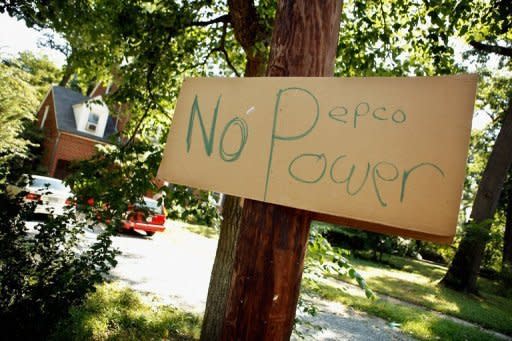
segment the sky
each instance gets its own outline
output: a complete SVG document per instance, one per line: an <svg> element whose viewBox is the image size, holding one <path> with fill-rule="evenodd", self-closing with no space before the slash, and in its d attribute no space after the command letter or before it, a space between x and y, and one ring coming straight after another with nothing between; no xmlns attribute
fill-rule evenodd
<svg viewBox="0 0 512 341"><path fill-rule="evenodd" d="M7 55L14 56L23 51L31 51L37 55L47 55L53 62L59 66L62 66L65 62L65 56L61 53L51 49L38 46L38 41L44 39L44 33L27 27L24 21L19 21L15 18L11 18L8 14L4 13L0 15L0 52L3 56ZM473 129L481 129L490 121L488 116L482 113L476 113L473 120ZM462 47L457 42L455 48L458 49Z"/></svg>
<svg viewBox="0 0 512 341"><path fill-rule="evenodd" d="M43 38L43 33L33 29L29 29L24 22L10 17L8 14L4 13L0 15L0 51L2 55L16 56L20 52L29 50L33 52L37 55L48 55L49 59L51 60L59 66L62 66L65 62L65 56L60 52L47 48L41 48L37 46L37 42Z"/></svg>

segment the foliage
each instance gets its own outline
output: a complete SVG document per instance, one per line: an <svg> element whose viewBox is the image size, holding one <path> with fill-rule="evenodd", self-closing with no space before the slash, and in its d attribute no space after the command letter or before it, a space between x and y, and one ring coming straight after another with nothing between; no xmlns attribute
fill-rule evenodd
<svg viewBox="0 0 512 341"><path fill-rule="evenodd" d="M451 21L457 24L458 34L475 49L467 54L475 56L477 62L484 62L490 59L490 54L494 54L498 56L500 60L500 67L508 66L510 68L510 58L512 55L512 48L511 44L512 40L512 8L509 0L495 0L491 1L481 0L470 2L457 2L452 15Z"/></svg>
<svg viewBox="0 0 512 341"><path fill-rule="evenodd" d="M457 24L459 34L475 49L468 54L477 55L477 62L485 62L489 60L491 54L498 56L500 66L510 71L512 53L511 38L512 20L510 2L505 0L498 0L494 1L476 1L470 4L466 2L458 2L451 20ZM477 291L476 282L487 240L467 239L472 237L466 233L467 237L462 239L449 269L441 284L462 290L473 292ZM471 213L478 212L478 216L472 217L476 220L484 220L494 218L496 206L510 161L505 158L500 160L495 153L491 153L481 179L478 184L479 190L475 196ZM508 154L509 141L505 138L497 139L492 151L498 151L502 149ZM488 98L491 109L496 109L494 93L499 94L503 92L503 88L495 87L490 90ZM506 129L510 129L510 125L503 125L500 129L500 133L507 133ZM510 103L510 95L504 100ZM495 110L493 114L500 113L502 110ZM493 225L487 224L488 229Z"/></svg>
<svg viewBox="0 0 512 341"><path fill-rule="evenodd" d="M206 70L204 66L210 58L220 56L210 51L216 46L220 46L223 35L224 20L211 20L218 11L225 10L225 5L214 4L209 1L195 1L191 2L171 1L157 3L99 0L87 2L65 3L58 1L35 1L20 1L15 4L0 5L0 11L7 11L10 15L25 19L27 25L39 28L49 28L60 34L68 43L72 52L68 59L68 64L84 78L86 83L92 80L114 81L120 88L108 100L109 104L130 103L130 120L128 130L132 133L138 129L140 122L150 117L165 121L167 127L171 117L175 99L184 75L205 74Z"/></svg>
<svg viewBox="0 0 512 341"><path fill-rule="evenodd" d="M476 106L478 115L487 115L492 121L484 129L471 132L471 136L466 178L463 195L462 208L464 215L463 221L468 221L470 217L466 213L470 208L476 194L481 177L499 131L505 113L509 102L512 97L512 80L508 77L497 75L491 75L485 70L481 70L481 77L479 82L476 102ZM503 204L499 207L503 209Z"/></svg>
<svg viewBox="0 0 512 341"><path fill-rule="evenodd" d="M75 193L80 208L89 218L107 223L112 232L116 230L131 204L143 204L143 196L149 190L156 191L156 186L152 181L156 175L157 168L161 159L161 147L148 141L140 140L123 147L115 144L109 145L97 145L97 153L90 159L77 162L73 166L73 172L66 180Z"/></svg>
<svg viewBox="0 0 512 341"><path fill-rule="evenodd" d="M456 245L443 245L437 244L430 242L424 242L416 241L417 247L416 251L422 259L445 265L449 264L453 258L456 249ZM456 240L458 239L456 236Z"/></svg>
<svg viewBox="0 0 512 341"><path fill-rule="evenodd" d="M323 224L316 223L312 227L308 244L304 267L303 282L309 287L318 287L318 279L328 276L337 276L350 278L356 281L359 287L364 290L365 294L368 299L375 299L374 295L364 279L354 268L349 262L340 249L335 250L328 241L324 238L320 232L324 228ZM321 328L308 321L307 315L314 316L317 314L317 308L313 300L308 299L305 292L301 292L298 304L298 310L306 315L305 317L299 316L295 317L294 331L295 335L301 338L306 338L299 327L306 327L316 329Z"/></svg>
<svg viewBox="0 0 512 341"><path fill-rule="evenodd" d="M25 128L27 123L31 123L35 119L33 112L37 104L36 99L36 92L29 82L30 78L29 74L15 67L9 66L4 63L0 63L0 124L2 128L0 132L0 171L4 177L8 174L8 162L14 159L23 159L28 157L29 148L32 144L30 140L23 138L22 134ZM4 182L6 178L0 178L0 182Z"/></svg>
<svg viewBox="0 0 512 341"><path fill-rule="evenodd" d="M489 231L488 237L488 241L485 249L482 261L482 268L480 274L482 276L487 276L495 279L500 271L502 267L502 261L503 241L505 221L503 214L497 213L496 217L493 221Z"/></svg>
<svg viewBox="0 0 512 341"><path fill-rule="evenodd" d="M221 218L219 214L217 203L219 200L219 195L210 192L197 190L184 186L174 185L166 190L166 204L169 208L168 214L168 218L181 220L193 224L210 226L208 227L218 228L220 224Z"/></svg>
<svg viewBox="0 0 512 341"><path fill-rule="evenodd" d="M420 244L416 241L400 237L384 235L379 233L369 232L357 229L317 222L316 224L322 226L322 235L334 246L350 250L352 254L356 254L360 257L366 258L370 257L375 261L383 262L383 254L392 254L404 256L417 256Z"/></svg>
<svg viewBox="0 0 512 341"><path fill-rule="evenodd" d="M141 296L129 288L122 288L115 284L103 284L93 293L89 294L84 303L80 305L72 307L70 311L70 316L59 324L55 333L51 336L50 340L135 340L193 340L198 339L200 328L200 318L190 313L185 313L174 307L149 304L142 300Z"/></svg>
<svg viewBox="0 0 512 341"><path fill-rule="evenodd" d="M453 11L454 1L425 2L412 0L398 1L373 1L351 0L344 1L336 67L336 73L343 76L406 75L431 75L452 73L458 70L454 60L454 52L449 41L450 37L454 35L455 27L449 17Z"/></svg>
<svg viewBox="0 0 512 341"><path fill-rule="evenodd" d="M143 197L149 193L164 192L163 200L168 214L168 218L181 220L200 225L216 226L220 220L215 202L211 193L205 192L196 192L187 187L181 186L164 187L158 188L154 181L162 155L162 148L160 144L139 138L132 143L123 146L115 145L98 145L96 154L91 159L78 162L73 166L74 170L73 174L66 180L72 187L79 200L82 210L100 220L107 223L114 232L131 204L142 204Z"/></svg>
<svg viewBox="0 0 512 341"><path fill-rule="evenodd" d="M51 330L57 321L66 315L69 306L80 303L88 292L94 289L94 284L101 282L104 276L115 263L116 251L112 248L108 234L100 233L91 245L86 245L83 239L84 225L77 222L71 207L64 216L49 216L46 222L37 224L33 229L28 228L25 221L33 209L30 205L23 205L21 196L11 198L3 192L0 196L0 264L0 318L3 334L19 339L44 338Z"/></svg>
<svg viewBox="0 0 512 341"><path fill-rule="evenodd" d="M310 234L310 238L308 243L307 256L304 268L304 275L305 279L310 280L328 275L333 275L350 278L356 281L359 287L365 291L367 298L373 298L373 294L371 290L367 285L364 279L354 268L343 254L343 251L339 249L335 250L325 238L313 228Z"/></svg>
<svg viewBox="0 0 512 341"><path fill-rule="evenodd" d="M20 52L16 58L4 59L4 63L12 67L14 67L24 72L29 75L27 81L31 86L35 88L37 100L41 102L48 91L49 86L58 83L61 76L61 70L45 55L39 57L28 51Z"/></svg>
<svg viewBox="0 0 512 341"><path fill-rule="evenodd" d="M372 291L367 285L364 279L352 266L347 259L341 252L341 250L335 250L316 228L316 226L313 226L310 233L304 267L303 278L303 283L307 283L308 286L317 287L319 278L329 275L334 276L338 276L350 278L356 281L360 288L364 290L365 294L368 299L373 299L374 295ZM313 301L306 298L304 292L302 292L299 301L298 307L299 311L310 316L315 316L317 312L317 308ZM299 325L318 329L318 327L309 322L307 318L299 316L295 320L294 331L297 336L303 338L306 336L297 328ZM322 229L322 225L320 225L320 230Z"/></svg>
<svg viewBox="0 0 512 341"><path fill-rule="evenodd" d="M11 181L16 179L20 172L24 169L35 169L40 152L39 146L43 139L42 132L33 124L36 118L35 113L38 102L48 90L48 86L59 76L59 70L46 56L39 58L27 52L22 52L15 58L3 57L0 66L0 124L3 128L0 132L0 174L1 172L0 182L4 182L6 178Z"/></svg>
<svg viewBox="0 0 512 341"><path fill-rule="evenodd" d="M484 170L488 159L499 131L503 117L509 101L512 96L512 83L510 78L499 75L490 75L488 71L482 69L481 79L477 96L477 107L479 115L486 115L492 120L485 128L479 131L473 131L471 136L470 151L468 159L467 172L462 201L462 222L469 222L470 208L474 199ZM506 209L506 201L504 197L505 192L502 192L498 205L497 211L487 237L488 242L483 255L481 273L487 276L496 277L497 273L501 268L501 258L503 247L503 234L505 221L504 216L504 212ZM468 225L464 224L463 228Z"/></svg>

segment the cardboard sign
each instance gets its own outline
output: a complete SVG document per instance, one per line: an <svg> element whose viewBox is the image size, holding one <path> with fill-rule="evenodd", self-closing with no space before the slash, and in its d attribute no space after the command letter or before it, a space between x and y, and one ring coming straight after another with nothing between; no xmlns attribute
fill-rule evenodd
<svg viewBox="0 0 512 341"><path fill-rule="evenodd" d="M446 242L454 237L463 186L477 79L476 75L400 78L394 77L359 78L208 78L186 79L181 90L158 176L171 182L345 218L354 225L367 225L395 228L399 231L417 232L419 238Z"/></svg>

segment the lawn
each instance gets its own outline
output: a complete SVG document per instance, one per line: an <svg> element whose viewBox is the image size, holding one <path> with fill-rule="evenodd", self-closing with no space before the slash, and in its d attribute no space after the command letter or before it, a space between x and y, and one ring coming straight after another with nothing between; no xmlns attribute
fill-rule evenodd
<svg viewBox="0 0 512 341"><path fill-rule="evenodd" d="M82 305L70 309L70 317L60 323L50 339L55 340L123 340L132 341L147 340L195 340L199 339L201 324L201 319L196 315L182 311L172 306L166 305L161 305L143 300L142 296L129 288L124 288L114 284L105 284L98 286L97 291L89 295Z"/></svg>
<svg viewBox="0 0 512 341"><path fill-rule="evenodd" d="M458 317L464 320L473 322L482 326L505 334L512 335L512 298L507 298L497 295L500 287L495 283L485 279L479 278L480 295L467 295L439 286L438 283L446 271L446 267L428 262L386 255L385 259L389 266L355 258L350 260L353 265L365 279L371 289L376 292L447 314ZM339 278L346 281L351 280L346 278Z"/></svg>
<svg viewBox="0 0 512 341"><path fill-rule="evenodd" d="M447 268L437 264L400 257L385 255L384 259L388 265L351 257L350 262L364 278L371 289L378 294L383 294L433 310L465 320L508 335L512 335L512 298L499 297L500 289L497 283L481 278L479 279L480 295L466 295L437 285L439 281L445 273ZM381 300L374 301L361 297L354 297L343 291L325 284L312 283L306 280L303 283L303 290L312 291L327 299L336 301L354 308L399 324L401 330L419 339L475 340L494 339L492 336L477 329L459 324L455 322L439 317L435 314L424 309L407 306L402 306ZM216 239L216 230L205 226L182 224L189 231ZM339 279L356 284L346 276Z"/></svg>
<svg viewBox="0 0 512 341"><path fill-rule="evenodd" d="M357 310L366 312L371 315L385 319L397 327L402 331L420 340L499 340L499 339L474 327L464 326L452 321L438 317L434 313L420 309L412 307L393 304L383 300L371 300L364 297L353 296L339 289L326 285L306 281L303 285L303 289L309 292L313 292L328 300L340 302L344 305L349 306Z"/></svg>
<svg viewBox="0 0 512 341"><path fill-rule="evenodd" d="M213 227L211 227L204 225L198 225L187 223L182 221L174 220L173 223L174 224L191 232L194 233L201 235L207 238L214 239L218 239L219 234L219 230Z"/></svg>

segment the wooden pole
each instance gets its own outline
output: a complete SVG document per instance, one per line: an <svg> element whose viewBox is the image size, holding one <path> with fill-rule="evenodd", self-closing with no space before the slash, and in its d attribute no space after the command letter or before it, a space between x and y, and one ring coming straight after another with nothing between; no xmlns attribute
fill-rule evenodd
<svg viewBox="0 0 512 341"><path fill-rule="evenodd" d="M288 340L291 335L299 293L305 253L311 219L311 213L307 211L249 200L245 200L235 256L235 261L222 331L222 340ZM337 46L342 0L281 0L278 5L267 76L332 76Z"/></svg>

